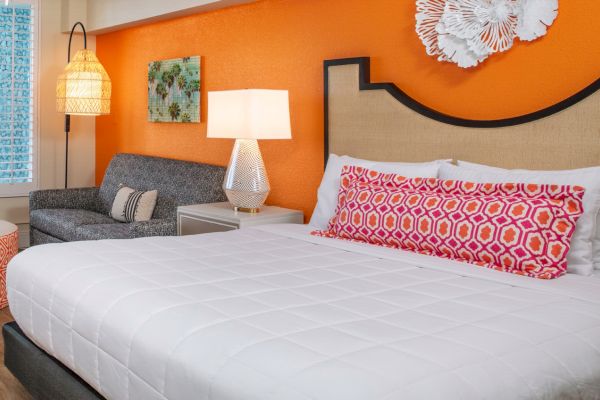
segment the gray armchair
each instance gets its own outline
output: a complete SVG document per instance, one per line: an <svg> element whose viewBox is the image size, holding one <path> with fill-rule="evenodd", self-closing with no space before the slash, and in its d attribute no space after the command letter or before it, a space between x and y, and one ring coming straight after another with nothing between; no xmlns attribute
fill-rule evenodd
<svg viewBox="0 0 600 400"><path fill-rule="evenodd" d="M111 161L106 171L102 184L99 188L87 188L56 190L43 190L31 192L29 196L31 245L69 241L132 238L151 236L167 236L176 234L176 208L181 205L218 202L226 199L222 186L225 171L223 167L177 160L130 154L117 154ZM111 218L108 214L117 191L122 184L138 190L158 190L157 203L151 220L146 222L121 223Z"/></svg>

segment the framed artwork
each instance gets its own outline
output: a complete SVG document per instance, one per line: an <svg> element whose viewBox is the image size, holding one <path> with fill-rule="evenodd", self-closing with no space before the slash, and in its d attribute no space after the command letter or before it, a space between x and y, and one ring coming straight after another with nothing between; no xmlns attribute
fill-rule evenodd
<svg viewBox="0 0 600 400"><path fill-rule="evenodd" d="M176 59L153 61L148 66L148 121L157 122L200 123L200 81L201 77L200 70L200 56L193 56Z"/></svg>

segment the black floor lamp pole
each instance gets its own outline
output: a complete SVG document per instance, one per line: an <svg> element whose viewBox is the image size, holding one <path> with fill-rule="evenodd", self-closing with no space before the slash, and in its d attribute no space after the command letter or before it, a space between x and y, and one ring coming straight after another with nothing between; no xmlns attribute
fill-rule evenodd
<svg viewBox="0 0 600 400"><path fill-rule="evenodd" d="M70 122L70 114L65 114L65 133L66 137L65 146L65 189L68 188L68 162L69 144ZM69 36L68 53L68 63L70 63L71 55L71 47L73 35L78 25L82 28L84 37L84 49L87 49L87 36L86 31L84 25L80 22L76 22L73 26Z"/></svg>
<svg viewBox="0 0 600 400"><path fill-rule="evenodd" d="M69 148L69 144L70 122L70 115L66 113L65 118L65 134L66 138L65 145L65 189L69 188L68 187L68 163L69 158L68 156Z"/></svg>

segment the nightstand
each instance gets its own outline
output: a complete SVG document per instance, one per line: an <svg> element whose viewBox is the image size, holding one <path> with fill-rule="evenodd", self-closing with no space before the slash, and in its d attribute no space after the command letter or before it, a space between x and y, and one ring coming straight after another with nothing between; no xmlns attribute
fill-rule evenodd
<svg viewBox="0 0 600 400"><path fill-rule="evenodd" d="M234 211L231 205L227 202L222 203L214 203L183 206L178 207L177 212L177 217L178 235L188 235L228 231L248 227L269 224L281 224L285 223L304 224L304 216L301 211L293 210L272 206L263 206L260 212L254 214Z"/></svg>

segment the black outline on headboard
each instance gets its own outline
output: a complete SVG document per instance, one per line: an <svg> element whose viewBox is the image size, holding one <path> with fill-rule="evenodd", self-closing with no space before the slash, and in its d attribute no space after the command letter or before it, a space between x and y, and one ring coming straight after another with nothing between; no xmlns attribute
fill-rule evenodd
<svg viewBox="0 0 600 400"><path fill-rule="evenodd" d="M442 123L469 128L496 128L512 126L528 123L544 118L564 110L580 102L600 89L600 79L570 97L551 106L537 111L516 117L494 120L475 120L456 117L442 113L423 104L414 99L392 83L371 83L370 76L370 57L364 57L328 60L324 61L324 85L325 151L325 165L329 154L329 67L355 64L359 64L359 90L385 90L407 107L424 116Z"/></svg>

